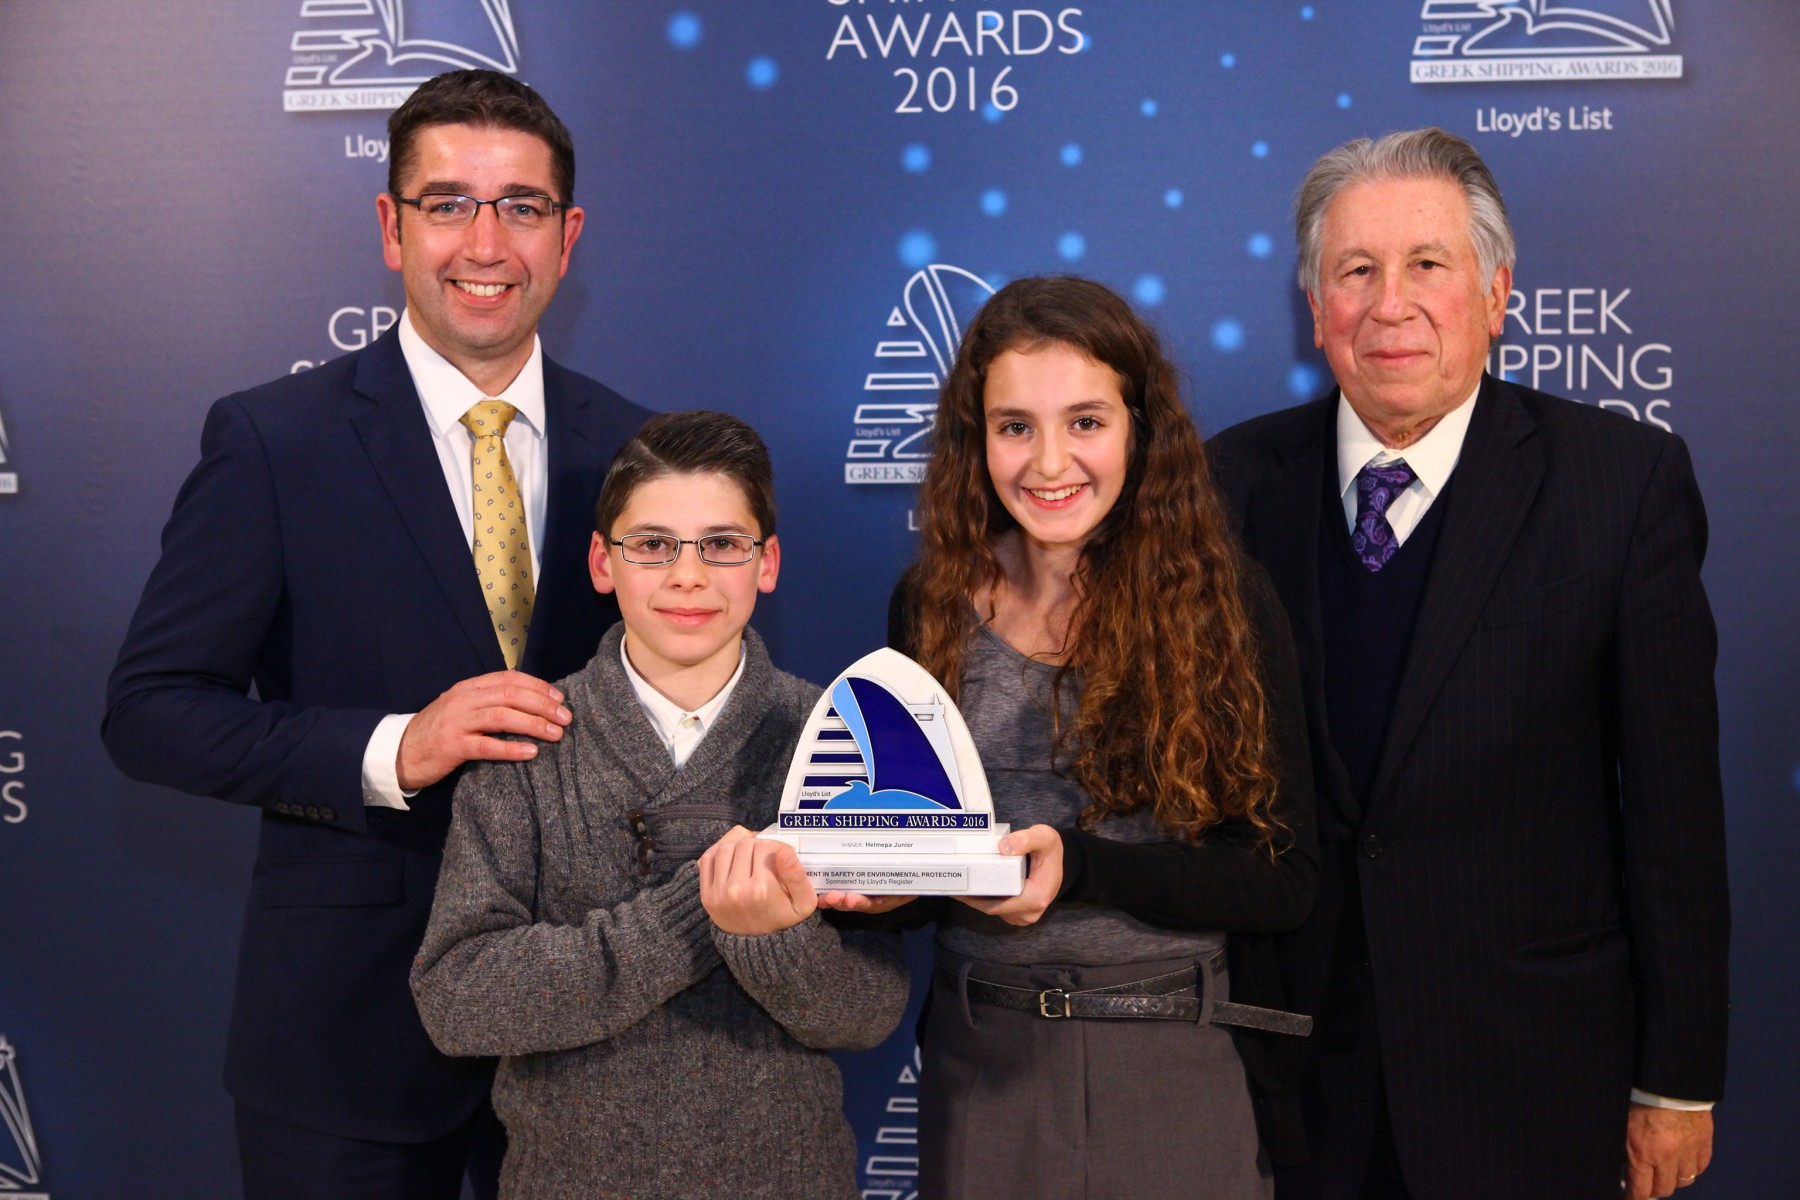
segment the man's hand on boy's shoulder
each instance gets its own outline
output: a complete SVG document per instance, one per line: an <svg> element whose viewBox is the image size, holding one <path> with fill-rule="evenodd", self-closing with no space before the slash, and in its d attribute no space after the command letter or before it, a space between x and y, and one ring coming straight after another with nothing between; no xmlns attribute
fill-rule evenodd
<svg viewBox="0 0 1800 1200"><path fill-rule="evenodd" d="M410 793L439 781L465 762L477 760L523 761L535 757L539 749L535 741L505 740L497 734L519 735L544 741L558 741L572 718L559 688L522 672L508 670L471 678L456 684L411 718L401 738L396 761L396 775L401 788Z"/></svg>
<svg viewBox="0 0 1800 1200"><path fill-rule="evenodd" d="M765 935L788 929L806 920L818 907L816 891L799 862L797 852L788 844L758 838L743 826L735 826L700 856L699 871L702 903L716 926L728 933L743 936Z"/></svg>

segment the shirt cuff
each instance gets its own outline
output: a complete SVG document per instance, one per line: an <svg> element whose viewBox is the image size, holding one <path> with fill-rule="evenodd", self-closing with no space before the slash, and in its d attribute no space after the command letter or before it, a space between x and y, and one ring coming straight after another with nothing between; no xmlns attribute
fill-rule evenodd
<svg viewBox="0 0 1800 1200"><path fill-rule="evenodd" d="M397 777L397 756L402 736L415 714L391 714L382 718L373 732L365 750L362 767L362 786L364 807L380 807L409 811L408 798L417 795L417 790L407 791L401 789Z"/></svg>
<svg viewBox="0 0 1800 1200"><path fill-rule="evenodd" d="M1714 1108L1715 1101L1690 1101L1664 1097L1633 1087L1629 1096L1632 1103L1671 1110L1695 1112L1710 1111Z"/></svg>

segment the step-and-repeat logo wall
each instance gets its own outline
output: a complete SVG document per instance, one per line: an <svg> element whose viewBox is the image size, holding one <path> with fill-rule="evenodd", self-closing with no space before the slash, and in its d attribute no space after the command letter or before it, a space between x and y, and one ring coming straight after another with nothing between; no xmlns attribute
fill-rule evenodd
<svg viewBox="0 0 1800 1200"><path fill-rule="evenodd" d="M1742 334L1730 313L1786 311L1793 252L1775 244L1766 278L1678 269L1709 239L1722 245L1791 223L1764 159L1730 163L1708 149L1733 129L1781 127L1800 102L1791 62L1744 57L1757 40L1783 45L1787 6L1735 10L1729 49L1707 8L1659 0L1288 0L1272 5L1102 5L1035 0L686 0L595 7L570 0L288 0L277 14L172 14L146 37L219 43L204 79L169 79L167 112L196 85L214 89L204 120L231 123L221 156L151 171L159 213L208 213L220 180L285 202L234 208L236 240L209 239L207 221L85 228L94 255L147 279L198 277L229 293L224 336L200 336L174 304L140 327L118 327L50 356L28 339L0 358L0 521L8 524L7 562L67 562L70 543L109 567L98 586L8 575L6 588L56 588L55 627L22 629L0 688L0 708L21 713L42 694L99 695L104 667L73 683L61 644L116 645L154 552L154 525L191 464L205 405L213 396L364 349L401 319L400 282L380 265L370 196L386 184L386 117L422 80L451 67L487 67L527 79L550 99L575 135L588 228L545 325L545 350L654 408L728 407L765 431L777 456L788 570L758 619L789 670L824 679L872 647L890 588L912 554L915 495L931 451L938 393L972 315L1009 278L1054 271L1092 275L1126 295L1162 330L1206 429L1324 394L1332 384L1295 284L1289 201L1308 163L1335 143L1394 129L1437 124L1472 139L1494 167L1521 235L1520 272L1488 367L1508 379L1680 432L1695 449L1704 488L1782 488L1735 432L1732 404L1768 395L1774 373L1756 356L1718 353ZM110 772L84 709L77 718L30 722L32 759L92 763L99 794L74 813L27 790L25 732L0 728L0 839L76 879L131 874L134 903L157 896L164 978L229 973L217 947L193 932L218 928L219 880L159 860L194 837L193 821L249 819L226 805L162 804ZM4 1007L12 994L49 995L29 950L0 1000L0 1198L70 1190L55 1151L98 1143L43 1056L74 1052ZM865 1198L916 1200L918 1064L910 1017L886 1046L842 1061ZM216 1081L230 999L223 985L201 999L148 985L136 1002L180 1074L178 1095L113 1097L123 1111L212 1106L194 1124L230 1177L228 1110ZM14 94L21 70L0 71L0 98L21 111L128 110L160 99L124 69L84 74L102 97ZM71 912L110 897L54 898L39 883L11 920L44 945L67 938ZM108 360L113 380L137 378L189 346L161 391L62 385L68 356ZM142 164L143 136L99 124L90 158ZM1778 708L1781 693L1722 675L1727 712ZM1754 592L1779 582L1719 558L1707 564L1714 589ZM103 963L62 958L63 990L108 989ZM133 1185L131 1130L103 1149L122 1165L98 1195ZM1792 661L1794 634L1762 629L1771 661ZM1761 760L1731 740L1727 773L1754 776ZM30 205L14 214L27 240L55 238ZM41 1001L20 1009L79 1026L83 1013ZM103 311L108 297L82 293L67 311ZM19 30L50 19L28 4L12 17ZM1784 1097L1733 1095L1734 1105L1783 1104ZM63 822L92 823L80 836L49 837ZM213 138L170 141L205 156ZM1774 524L1734 540L1782 539Z"/></svg>

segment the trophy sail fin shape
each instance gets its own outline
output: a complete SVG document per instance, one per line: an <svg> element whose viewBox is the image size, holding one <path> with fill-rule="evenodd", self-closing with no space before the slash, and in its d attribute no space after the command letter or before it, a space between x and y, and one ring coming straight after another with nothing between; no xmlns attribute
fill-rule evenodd
<svg viewBox="0 0 1800 1200"><path fill-rule="evenodd" d="M827 802L826 808L912 807L958 809L962 808L953 774L954 764L945 762L920 724L921 716L902 703L889 689L870 679L846 675L832 689L834 711L844 720L869 769L869 782L860 789L854 782L849 790Z"/></svg>
<svg viewBox="0 0 1800 1200"><path fill-rule="evenodd" d="M997 845L1008 826L994 822L991 797L974 743L960 714L928 672L903 654L884 648L859 660L838 677L817 703L792 759L778 819L762 836L793 844L816 887L879 894L1016 895L1023 884L1024 859L999 854Z"/></svg>

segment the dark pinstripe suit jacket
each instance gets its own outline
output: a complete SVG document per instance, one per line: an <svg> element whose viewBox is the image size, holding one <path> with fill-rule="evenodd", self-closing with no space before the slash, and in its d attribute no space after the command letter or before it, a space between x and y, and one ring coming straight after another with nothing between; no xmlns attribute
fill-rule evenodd
<svg viewBox="0 0 1800 1200"><path fill-rule="evenodd" d="M1351 871L1360 886L1395 1142L1415 1198L1604 1196L1617 1187L1629 1088L1689 1099L1717 1099L1724 1083L1728 916L1714 684L1715 630L1699 575L1706 537L1705 516L1684 443L1660 429L1485 377L1462 451L1374 781L1364 804L1353 794L1326 722L1318 571L1319 521L1343 519L1325 504L1327 472L1335 479L1335 396L1240 424L1212 441L1213 463L1248 550L1267 566L1294 625L1314 744L1323 875L1313 918L1283 948L1290 998L1316 1005L1326 991Z"/></svg>

